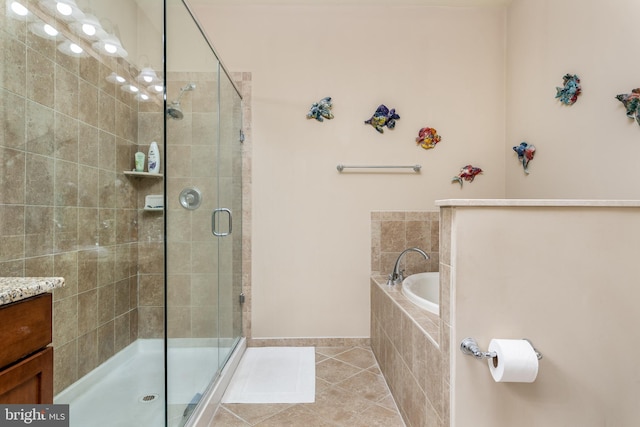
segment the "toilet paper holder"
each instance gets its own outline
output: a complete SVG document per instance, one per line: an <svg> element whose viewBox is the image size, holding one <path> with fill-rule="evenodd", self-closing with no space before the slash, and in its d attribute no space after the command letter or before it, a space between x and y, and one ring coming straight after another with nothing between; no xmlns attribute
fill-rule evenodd
<svg viewBox="0 0 640 427"><path fill-rule="evenodd" d="M485 352L481 351L475 339L470 337L463 339L460 345L460 348L463 354L472 356L478 359L486 359L493 358L497 356L496 352ZM523 338L523 340L527 341L531 346L536 354L538 360L541 360L543 357L541 353L534 347L530 340Z"/></svg>

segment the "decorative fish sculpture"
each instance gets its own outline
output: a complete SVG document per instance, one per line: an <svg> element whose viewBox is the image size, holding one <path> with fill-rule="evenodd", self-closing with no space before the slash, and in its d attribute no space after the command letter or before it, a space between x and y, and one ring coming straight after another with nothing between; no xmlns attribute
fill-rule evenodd
<svg viewBox="0 0 640 427"><path fill-rule="evenodd" d="M581 93L581 86L579 76L570 74L565 74L563 77L563 87L556 87L557 93L555 98L559 98L562 103L566 105L572 105L576 102L578 97Z"/></svg>
<svg viewBox="0 0 640 427"><path fill-rule="evenodd" d="M640 113L639 109L640 105L640 88L634 88L631 93L627 94L620 94L616 96L616 99L623 103L626 109L626 114L628 118L635 119L640 126Z"/></svg>
<svg viewBox="0 0 640 427"><path fill-rule="evenodd" d="M519 159L523 166L525 174L529 174L528 167L529 162L533 159L536 149L534 145L525 142L521 142L519 146L514 146L513 149L517 154Z"/></svg>
<svg viewBox="0 0 640 427"><path fill-rule="evenodd" d="M396 120L400 119L400 117L395 111L395 109L389 109L383 104L378 107L376 111L371 118L363 123L372 125L379 133L384 133L383 127L385 126L390 129L394 128L396 124Z"/></svg>
<svg viewBox="0 0 640 427"><path fill-rule="evenodd" d="M431 149L435 147L437 143L441 142L441 136L438 135L436 129L428 127L423 127L425 128L420 129L418 136L416 140L417 145L419 145L424 149Z"/></svg>
<svg viewBox="0 0 640 427"><path fill-rule="evenodd" d="M313 103L307 115L307 119L311 119L313 118L321 122L325 119L333 119L334 116L331 110L332 106L331 97L326 97L315 103Z"/></svg>
<svg viewBox="0 0 640 427"><path fill-rule="evenodd" d="M460 172L457 176L453 177L452 182L458 182L462 188L463 180L471 182L474 180L477 175L483 172L480 168L471 165L467 165L461 168Z"/></svg>

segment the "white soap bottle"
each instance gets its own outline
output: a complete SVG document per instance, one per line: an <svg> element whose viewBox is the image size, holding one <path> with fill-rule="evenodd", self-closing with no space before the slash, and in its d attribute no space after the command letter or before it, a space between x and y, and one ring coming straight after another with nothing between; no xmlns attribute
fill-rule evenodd
<svg viewBox="0 0 640 427"><path fill-rule="evenodd" d="M160 167L160 156L159 149L157 144L154 140L150 146L148 153L148 173L159 173Z"/></svg>

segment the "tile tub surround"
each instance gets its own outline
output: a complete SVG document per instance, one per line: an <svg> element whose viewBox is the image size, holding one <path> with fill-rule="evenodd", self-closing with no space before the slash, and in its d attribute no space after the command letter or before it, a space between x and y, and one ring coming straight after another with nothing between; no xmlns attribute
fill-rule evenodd
<svg viewBox="0 0 640 427"><path fill-rule="evenodd" d="M371 279L371 346L404 420L408 427L421 427L425 426L442 427L449 425L449 327L437 317L417 307L404 297L399 286L392 287L386 286L386 277L374 275Z"/></svg>
<svg viewBox="0 0 640 427"><path fill-rule="evenodd" d="M412 247L418 247L426 252L430 258L426 262L419 254L411 252L405 255L404 260L405 276L414 273L438 271L439 257L439 212L401 211L373 211L371 215L371 271L386 276L390 273L397 258L403 250Z"/></svg>
<svg viewBox="0 0 640 427"><path fill-rule="evenodd" d="M432 426L443 427L449 424L449 329L448 324L449 308L448 286L441 287L440 303L440 317L419 308L409 301L401 292L401 286L390 287L386 285L388 276L400 252L410 247L419 247L429 254L430 259L425 262L421 256L412 252L405 254L405 276L422 272L441 272L440 283L448 283L448 268L440 266L440 213L420 211L376 211L371 213L371 346L406 424L411 427Z"/></svg>
<svg viewBox="0 0 640 427"><path fill-rule="evenodd" d="M0 306L42 294L64 286L64 278L60 277L0 277Z"/></svg>

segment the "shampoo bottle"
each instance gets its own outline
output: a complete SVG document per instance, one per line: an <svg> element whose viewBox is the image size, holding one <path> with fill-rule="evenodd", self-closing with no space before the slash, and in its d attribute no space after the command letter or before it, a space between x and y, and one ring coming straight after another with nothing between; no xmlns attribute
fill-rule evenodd
<svg viewBox="0 0 640 427"><path fill-rule="evenodd" d="M148 153L148 173L159 173L160 167L160 155L157 143L153 141L150 146Z"/></svg>

